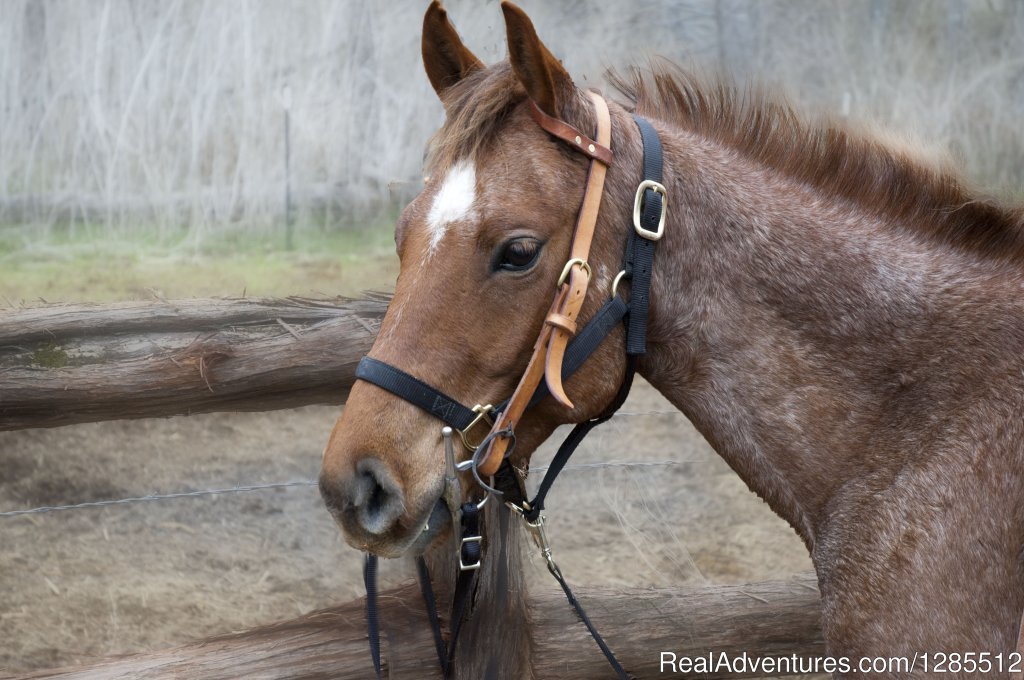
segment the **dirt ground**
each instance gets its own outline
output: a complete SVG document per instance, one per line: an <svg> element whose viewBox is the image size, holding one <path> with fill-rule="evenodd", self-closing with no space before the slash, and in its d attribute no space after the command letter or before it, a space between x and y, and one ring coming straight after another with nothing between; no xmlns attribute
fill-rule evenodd
<svg viewBox="0 0 1024 680"><path fill-rule="evenodd" d="M212 634L244 629L362 596L361 555L345 545L311 485L288 488L0 518L0 674L93 661L104 656L161 648ZM676 465L567 469L549 499L549 534L564 572L574 584L638 586L740 582L785 577L812 568L806 551L794 532L748 489L677 412L646 384L639 384L618 418L596 430L577 453L575 463L676 461ZM315 480L321 451L339 410L333 407L313 407L261 414L219 414L156 420L110 422L53 429L0 433L0 511L258 483ZM382 565L383 580L393 584L412 577L410 565L392 560ZM528 567L535 582L548 581L540 559L536 556ZM550 443L534 459L539 465L554 453ZM644 546L642 563L633 558L637 546Z"/></svg>

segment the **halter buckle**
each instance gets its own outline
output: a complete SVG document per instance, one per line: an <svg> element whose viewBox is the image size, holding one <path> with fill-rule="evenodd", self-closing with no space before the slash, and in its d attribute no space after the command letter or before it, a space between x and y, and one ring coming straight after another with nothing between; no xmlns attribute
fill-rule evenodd
<svg viewBox="0 0 1024 680"><path fill-rule="evenodd" d="M493 426L493 421L490 414L493 412L494 408L491 404L484 405L476 404L472 409L477 415L466 428L458 431L463 444L467 450L472 452L477 450L484 439L475 444L471 443L467 435L472 429L482 422L486 424L489 431Z"/></svg>
<svg viewBox="0 0 1024 680"><path fill-rule="evenodd" d="M652 241L660 240L663 236L667 210L667 190L663 184L652 180L644 180L638 186L635 197L633 213L633 223L636 233L644 239ZM649 189L662 196L662 206L658 226L654 231L644 228L641 224L641 211L645 193Z"/></svg>
<svg viewBox="0 0 1024 680"><path fill-rule="evenodd" d="M592 271L590 265L584 260L580 258L572 258L564 266L555 288L560 288L566 281L573 266L580 266L582 270L586 272L588 279L592 277Z"/></svg>
<svg viewBox="0 0 1024 680"><path fill-rule="evenodd" d="M469 536L462 538L459 547L459 567L460 571L467 571L476 570L481 567L481 561L479 557L476 562L468 565L464 563L462 555L463 553L462 548L468 543L476 543L478 544L482 542L482 536L476 535L478 536Z"/></svg>

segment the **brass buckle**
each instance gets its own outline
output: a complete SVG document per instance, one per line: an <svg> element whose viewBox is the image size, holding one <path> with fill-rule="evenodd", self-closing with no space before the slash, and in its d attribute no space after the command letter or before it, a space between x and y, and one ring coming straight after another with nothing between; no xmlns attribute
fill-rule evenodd
<svg viewBox="0 0 1024 680"><path fill-rule="evenodd" d="M643 238L652 241L657 241L663 236L667 210L667 192L665 187L661 183L650 180L644 180L638 186L635 197L633 213L633 222L636 233ZM641 208L644 194L647 189L651 189L662 196L662 208L659 223L656 231L652 231L645 228L640 224Z"/></svg>
<svg viewBox="0 0 1024 680"><path fill-rule="evenodd" d="M592 271L590 265L584 260L580 258L572 258L564 266L560 276L556 285L556 288L560 288L566 281L572 267L578 265L587 273L588 279L592 277Z"/></svg>
<svg viewBox="0 0 1024 680"><path fill-rule="evenodd" d="M471 444L466 435L482 421L488 426L488 432L493 426L493 421L489 415L494 409L493 405L489 404L485 405L476 404L471 410L478 414L466 428L458 431L463 444L470 452L475 452L487 435L480 439L477 444Z"/></svg>

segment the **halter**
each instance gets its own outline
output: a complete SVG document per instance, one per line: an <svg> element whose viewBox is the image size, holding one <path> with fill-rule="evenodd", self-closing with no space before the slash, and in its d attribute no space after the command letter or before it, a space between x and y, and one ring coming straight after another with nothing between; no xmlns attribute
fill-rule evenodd
<svg viewBox="0 0 1024 680"><path fill-rule="evenodd" d="M627 397L635 374L637 358L645 353L651 272L655 246L665 231L666 191L662 181L662 150L659 137L648 121L633 114L643 142L643 180L636 189L631 226L622 267L612 284L611 297L577 334L577 320L586 296L592 274L588 259L608 166L612 163L610 115L606 101L597 93L588 92L597 116L595 140L588 137L567 123L547 115L530 100L530 115L542 129L590 159L585 191L577 218L570 252L556 285L556 292L525 370L511 397L495 406L478 404L471 408L392 365L366 356L360 361L354 377L370 382L421 408L457 431L464 446L473 453L469 460L455 464L451 429L443 428L447 465L445 501L453 514L453 534L457 523L462 531L456 537L460 569L453 600L449 644L443 641L430 579L422 556L416 562L443 675L450 678L456 642L481 561L480 510L491 494L501 495L507 507L521 516L533 536L553 576L621 680L630 678L585 614L553 560L544 529L544 500L554 481L589 431L612 417ZM576 372L620 321L626 328L626 374L615 397L600 415L576 425L554 456L536 495L530 502L509 457L515 442L515 428L525 412L549 395L568 408L573 406L563 388L563 381ZM369 640L377 678L382 677L376 602L376 555L367 554L365 570ZM485 494L480 502L463 502L457 472L471 470ZM618 287L623 278L632 284L628 303L620 296ZM485 423L490 431L482 435Z"/></svg>

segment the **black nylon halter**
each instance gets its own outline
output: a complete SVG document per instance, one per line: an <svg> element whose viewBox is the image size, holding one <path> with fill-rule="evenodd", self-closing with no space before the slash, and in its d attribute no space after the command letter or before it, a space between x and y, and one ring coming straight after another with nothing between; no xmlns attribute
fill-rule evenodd
<svg viewBox="0 0 1024 680"><path fill-rule="evenodd" d="M516 508L530 524L540 520L546 497L557 477L587 434L595 427L611 418L628 396L635 373L637 359L646 353L646 335L653 259L664 221L664 197L662 186L663 151L658 134L646 119L633 114L643 142L643 181L637 191L638 218L631 223L620 277L631 283L629 302L616 293L606 302L569 344L562 367L562 376L565 380L577 371L621 320L626 323L626 375L614 399L598 417L577 424L556 453L533 500L527 502L524 489L509 459L505 457L495 475L495 484L507 505ZM480 413L395 366L365 356L356 368L356 378L369 382L411 403L461 432L472 425ZM425 563L419 557L417 567L443 675L448 679L452 673L455 646L474 581L474 571L461 571L456 587L451 618L452 634L446 649L441 633L436 604ZM381 661L376 599L376 556L368 554L365 572L369 642L377 679L381 678ZM556 565L549 558L548 568L563 590L568 600L621 680L630 678L589 619ZM531 398L529 409L550 394L542 381ZM477 513L471 512L471 527L463 526L463 531L479 532ZM508 399L492 408L494 413L501 413ZM479 549L479 542L470 544Z"/></svg>

